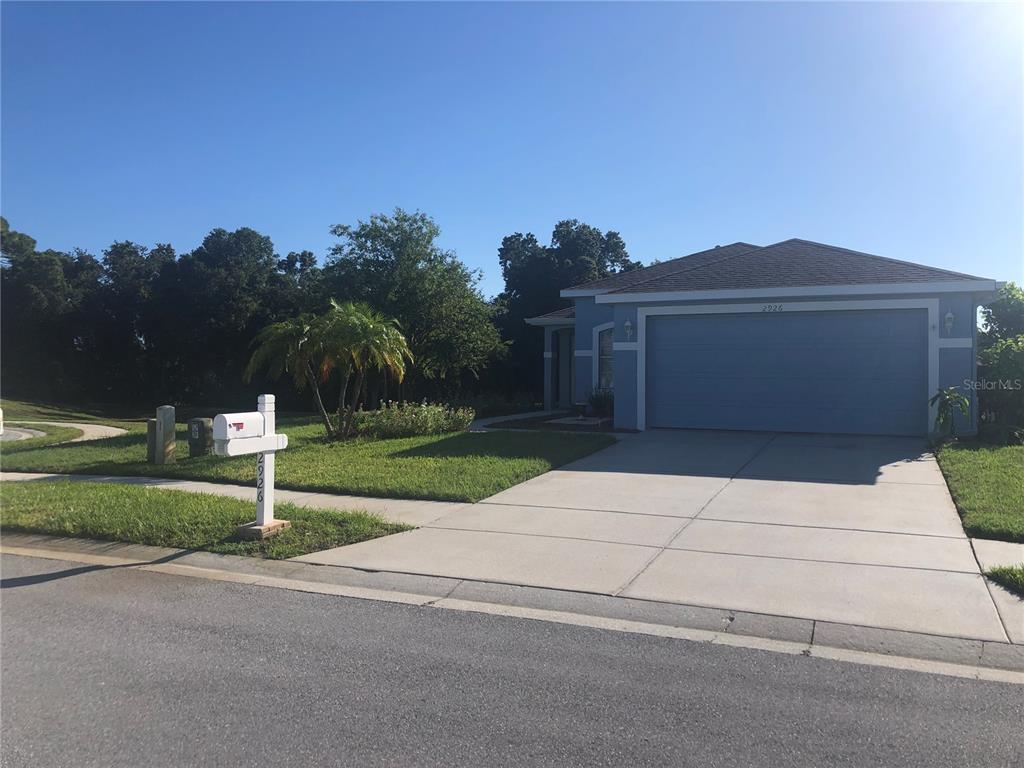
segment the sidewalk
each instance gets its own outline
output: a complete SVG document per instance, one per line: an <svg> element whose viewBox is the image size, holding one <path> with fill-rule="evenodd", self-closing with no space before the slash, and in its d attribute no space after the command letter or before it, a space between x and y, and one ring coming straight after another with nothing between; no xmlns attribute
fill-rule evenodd
<svg viewBox="0 0 1024 768"><path fill-rule="evenodd" d="M339 510L364 510L378 515L390 521L415 526L423 526L467 505L459 502L446 502L394 499L340 495L287 490L276 488L275 493L277 502L286 502L302 507ZM256 491L255 487L198 481L144 477L124 477L95 475L0 472L0 482L13 481L44 481L65 480L75 482L117 483L224 496L256 502Z"/></svg>
<svg viewBox="0 0 1024 768"><path fill-rule="evenodd" d="M119 436L128 433L125 429L100 424L56 421L33 421L11 420L12 423L42 425L72 428L80 430L83 434L76 438L66 441L70 443L87 441Z"/></svg>

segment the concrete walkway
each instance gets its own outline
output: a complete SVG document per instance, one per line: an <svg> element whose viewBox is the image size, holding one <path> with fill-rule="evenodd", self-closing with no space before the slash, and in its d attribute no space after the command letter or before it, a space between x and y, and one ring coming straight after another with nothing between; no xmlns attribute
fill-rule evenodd
<svg viewBox="0 0 1024 768"><path fill-rule="evenodd" d="M391 521L417 526L428 524L466 505L461 503L392 499L338 495L276 489L277 502L286 502L302 507L341 510L364 510L381 516ZM75 482L94 482L126 484L224 496L255 502L256 491L255 487L186 480L167 479L144 477L121 477L96 475L0 472L0 482L15 481L44 481L65 480Z"/></svg>
<svg viewBox="0 0 1024 768"><path fill-rule="evenodd" d="M24 421L18 420L16 424L27 424L44 425L73 428L79 430L84 434L65 442L80 442L119 436L127 433L126 429L99 424L87 423L47 421Z"/></svg>
<svg viewBox="0 0 1024 768"><path fill-rule="evenodd" d="M495 495L479 504L463 506L414 531L297 558L304 562L597 593L983 640L1024 642L1024 614L1013 611L1013 597L985 581L937 465L919 440L893 438L654 430L625 438L610 448Z"/></svg>
<svg viewBox="0 0 1024 768"><path fill-rule="evenodd" d="M5 426L3 433L0 436L0 441L5 442L11 442L44 436L45 432L25 427L17 427Z"/></svg>

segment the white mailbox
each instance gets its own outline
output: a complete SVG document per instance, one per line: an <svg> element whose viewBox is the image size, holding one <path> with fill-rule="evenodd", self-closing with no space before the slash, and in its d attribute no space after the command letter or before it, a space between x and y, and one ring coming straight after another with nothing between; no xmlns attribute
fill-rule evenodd
<svg viewBox="0 0 1024 768"><path fill-rule="evenodd" d="M274 491L275 452L287 448L287 435L276 433L275 399L273 395L259 395L257 412L218 414L213 421L214 454L226 457L257 453L257 513L256 522L239 527L239 535L251 538L262 538L271 535L288 526L288 521L275 520L273 515Z"/></svg>
<svg viewBox="0 0 1024 768"><path fill-rule="evenodd" d="M215 417L213 425L213 439L222 441L239 438L260 437L264 435L265 422L263 413L258 412L220 414Z"/></svg>

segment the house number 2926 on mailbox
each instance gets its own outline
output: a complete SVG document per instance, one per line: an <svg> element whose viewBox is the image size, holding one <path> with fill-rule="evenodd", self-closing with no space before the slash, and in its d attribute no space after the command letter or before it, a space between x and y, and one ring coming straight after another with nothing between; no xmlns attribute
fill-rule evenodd
<svg viewBox="0 0 1024 768"><path fill-rule="evenodd" d="M227 457L257 453L257 513L255 521L239 527L238 534L244 538L266 538L289 526L289 521L274 519L274 491L275 453L287 447L287 435L276 433L275 396L269 394L259 395L257 412L219 414L215 418L213 424L214 454Z"/></svg>

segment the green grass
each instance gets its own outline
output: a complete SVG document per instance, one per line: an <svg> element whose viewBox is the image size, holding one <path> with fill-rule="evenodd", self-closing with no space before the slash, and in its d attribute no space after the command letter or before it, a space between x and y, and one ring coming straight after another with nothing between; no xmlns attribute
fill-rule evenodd
<svg viewBox="0 0 1024 768"><path fill-rule="evenodd" d="M368 496L474 502L614 443L613 437L595 434L504 432L467 433L382 440L364 439L332 443L324 441L322 428L311 418L278 418L279 429L289 436L289 447L278 454L276 476L278 488ZM4 451L3 468L7 471L46 472L168 477L246 484L255 483L255 457L249 456L228 459L212 456L188 459L185 426L178 428L178 463L158 467L145 463L145 430L138 424L127 434L101 440L53 446L20 447L14 442Z"/></svg>
<svg viewBox="0 0 1024 768"><path fill-rule="evenodd" d="M1024 564L1016 566L1003 566L992 569L986 573L987 576L1010 591L1024 598Z"/></svg>
<svg viewBox="0 0 1024 768"><path fill-rule="evenodd" d="M72 406L5 398L0 401L4 422L33 421L94 423L127 428L154 415L144 413L136 408L127 408L110 405ZM37 429L35 425L27 425Z"/></svg>
<svg viewBox="0 0 1024 768"><path fill-rule="evenodd" d="M996 446L979 443L962 442L944 446L938 451L937 459L961 516L965 530L972 537L1018 542L1024 542L1024 446Z"/></svg>
<svg viewBox="0 0 1024 768"><path fill-rule="evenodd" d="M16 445L22 449L26 448L39 447L69 441L79 437L83 434L81 430L74 428L35 424L23 424L23 428L44 432L42 436L11 442L0 442L0 454L5 453L12 447ZM18 427L19 423L5 421L5 427Z"/></svg>
<svg viewBox="0 0 1024 768"><path fill-rule="evenodd" d="M0 526L2 530L88 538L279 559L358 542L410 529L364 512L343 512L304 508L285 503L275 505L275 517L291 521L291 526L270 539L259 541L241 541L234 538L235 527L253 520L255 511L253 503L230 498L179 491L100 483L60 481L32 482L4 482L1 492Z"/></svg>

